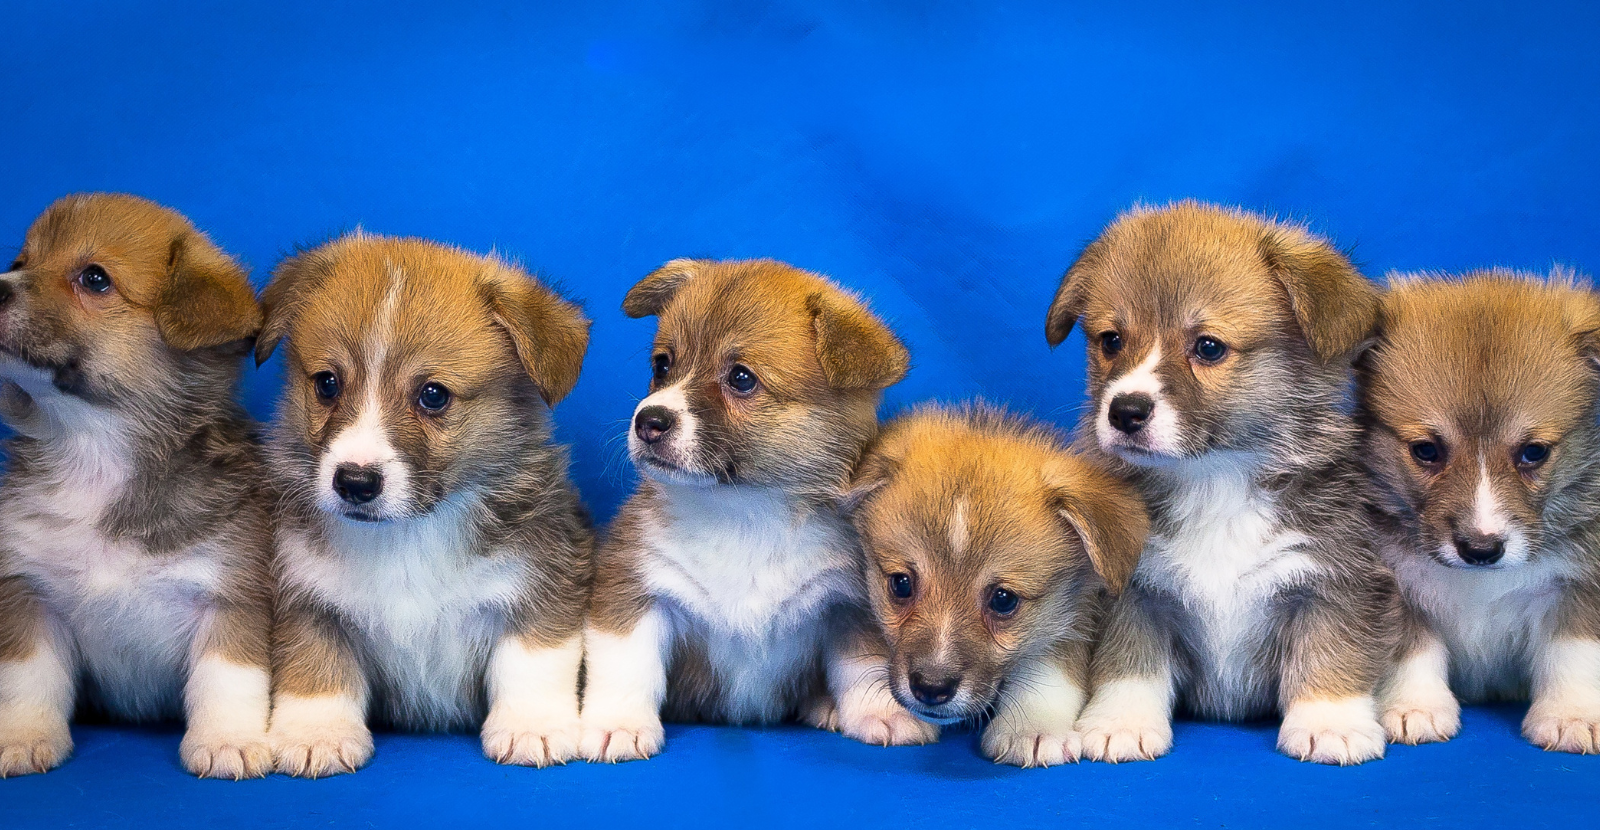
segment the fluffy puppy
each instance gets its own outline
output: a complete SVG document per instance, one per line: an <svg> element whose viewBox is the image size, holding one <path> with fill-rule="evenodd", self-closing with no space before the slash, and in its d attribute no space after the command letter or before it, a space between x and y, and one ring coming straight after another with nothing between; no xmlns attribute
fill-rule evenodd
<svg viewBox="0 0 1600 830"><path fill-rule="evenodd" d="M889 690L910 712L936 725L994 716L980 739L984 754L999 762L1028 767L1077 762L1082 750L1075 724L1087 695L1090 648L1100 625L1105 591L1119 592L1133 570L1149 530L1144 505L1132 487L1070 453L1056 434L1039 424L979 406L957 410L924 409L890 423L858 469L852 488L853 518L866 552L872 603L890 650Z"/></svg>
<svg viewBox="0 0 1600 830"><path fill-rule="evenodd" d="M0 777L45 771L61 763L73 749L68 724L75 705L136 722L188 716L180 751L183 765L195 775L226 778L257 777L271 770L267 751L270 499L258 486L263 472L248 418L234 400L239 364L262 319L245 271L180 214L147 201L123 194L67 196L49 207L28 231L19 256L0 280L0 412L17 434L5 444L9 465L0 494Z"/></svg>
<svg viewBox="0 0 1600 830"><path fill-rule="evenodd" d="M629 452L644 478L601 542L587 630L582 752L592 760L618 761L651 756L663 745L661 718L763 724L794 717L873 743L920 743L936 738L936 729L910 716L883 688L884 650L870 629L858 542L836 504L865 445L876 433L880 391L905 375L909 355L894 335L855 298L820 276L767 260L723 262L684 259L668 263L639 282L623 301L627 315L660 317L652 355L651 393L635 408Z"/></svg>
<svg viewBox="0 0 1600 830"><path fill-rule="evenodd" d="M1378 485L1382 553L1397 574L1408 611L1400 662L1384 693L1384 722L1392 740L1410 743L1448 739L1459 729L1458 695L1469 701L1533 697L1522 733L1545 749L1587 753L1600 751L1600 411L1600 299L1562 271L1547 280L1503 271L1473 273L1460 278L1396 278L1384 299L1380 339L1360 361L1360 411L1367 425L1365 458Z"/></svg>
<svg viewBox="0 0 1600 830"><path fill-rule="evenodd" d="M582 616L590 579L592 539L584 511L568 479L566 451L551 444L550 407L569 392L578 378L590 325L578 309L514 266L433 243L357 233L285 260L263 295L267 316L255 355L262 362L287 338L286 387L269 445L270 459L284 494L277 537L278 610L274 630L274 710L270 735L278 771L309 778L355 770L373 753L367 718L413 731L480 727L484 753L497 762L540 766L568 761L577 749Z"/></svg>
<svg viewBox="0 0 1600 830"><path fill-rule="evenodd" d="M1238 720L1283 714L1278 749L1297 759L1348 765L1383 756L1385 744L1373 695L1396 638L1398 605L1395 583L1374 552L1363 500L1365 478L1354 456L1360 433L1343 409L1351 355L1377 322L1378 291L1326 242L1302 230L1239 211L1184 201L1161 209L1137 208L1115 221L1065 275L1047 319L1047 338L1058 345L1079 320L1089 341L1089 405L1081 426L1083 443L1120 466L1147 498L1153 532L1128 588L1115 604L1093 665L1094 691L1079 723L1087 758L1114 761L1151 758L1169 751L1174 703L1200 718Z"/></svg>

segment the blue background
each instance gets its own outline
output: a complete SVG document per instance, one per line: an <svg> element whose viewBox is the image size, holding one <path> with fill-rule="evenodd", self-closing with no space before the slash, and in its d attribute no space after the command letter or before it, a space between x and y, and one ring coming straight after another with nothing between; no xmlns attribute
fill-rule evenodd
<svg viewBox="0 0 1600 830"><path fill-rule="evenodd" d="M575 445L575 478L600 519L609 518L633 481L619 436L646 383L651 321L628 321L617 308L629 285L673 256L776 257L829 275L867 295L911 345L915 368L888 396L888 406L982 395L1069 425L1083 396L1081 338L1052 353L1043 343L1043 315L1062 269L1103 224L1130 204L1196 196L1302 219L1348 248L1367 272L1488 266L1599 268L1600 5L1346 2L1296 8L1269 1L1203 9L1181 2L1061 3L830 2L427 5L278 2L262 8L56 1L0 4L0 256L50 200L73 190L130 190L178 208L252 266L259 283L282 253L359 225L374 232L425 236L516 257L585 302L596 323L582 381L557 411L561 437ZM1415 821L1536 823L1592 814L1600 760L1542 754L1519 743L1515 709L1471 711L1464 736L1449 746L1393 749L1390 760L1351 770L1318 770L1274 755L1271 729L1186 725L1173 756L1158 763L1021 772L988 766L963 738L925 749L876 750L808 730L672 729L667 755L646 764L539 771L499 769L478 757L473 738L382 737L372 767L338 782L197 783L177 770L175 731L81 727L79 757L49 776L0 783L0 821L314 823L458 819L738 823L816 826L824 819L999 826L1069 823L1231 826ZM246 398L266 418L280 377L276 361L247 375Z"/></svg>

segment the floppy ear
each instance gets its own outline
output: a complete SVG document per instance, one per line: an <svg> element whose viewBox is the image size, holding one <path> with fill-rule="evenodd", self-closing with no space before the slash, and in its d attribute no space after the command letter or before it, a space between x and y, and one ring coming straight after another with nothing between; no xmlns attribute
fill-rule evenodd
<svg viewBox="0 0 1600 830"><path fill-rule="evenodd" d="M503 265L495 276L480 284L480 291L495 321L509 334L520 362L537 386L547 405L553 406L571 392L579 377L588 342L590 322L578 305L565 300L526 273Z"/></svg>
<svg viewBox="0 0 1600 830"><path fill-rule="evenodd" d="M319 248L286 258L274 269L273 276L261 295L263 322L254 348L254 358L258 367L266 362L289 331L309 293L320 280L325 272Z"/></svg>
<svg viewBox="0 0 1600 830"><path fill-rule="evenodd" d="M1106 473L1075 460L1071 464L1064 462L1046 470L1046 479L1053 491L1054 504L1064 522L1080 541L1094 569L1103 578L1111 594L1120 594L1131 577L1149 535L1149 521L1144 502L1130 485Z"/></svg>
<svg viewBox="0 0 1600 830"><path fill-rule="evenodd" d="M1086 247L1063 277L1047 314L1046 327L1047 342L1053 347L1064 341L1084 311L1087 299L1087 286L1091 273L1098 265L1104 246L1103 241L1097 240Z"/></svg>
<svg viewBox="0 0 1600 830"><path fill-rule="evenodd" d="M1600 368L1600 296L1585 285L1577 284L1573 288L1566 304L1567 308L1566 315L1581 355Z"/></svg>
<svg viewBox="0 0 1600 830"><path fill-rule="evenodd" d="M1297 229L1272 227L1261 242L1261 254L1268 268L1283 286L1289 298L1292 311L1315 357L1324 363L1347 356L1372 333L1379 320L1379 289L1360 274L1351 262L1328 243Z"/></svg>
<svg viewBox="0 0 1600 830"><path fill-rule="evenodd" d="M622 307L628 317L635 318L660 314L680 288L696 275L709 261L681 258L672 260L644 277L625 296Z"/></svg>
<svg viewBox="0 0 1600 830"><path fill-rule="evenodd" d="M807 297L807 309L812 314L819 361L829 385L837 389L882 389L901 380L909 369L909 352L892 331L855 299L842 294L819 292Z"/></svg>
<svg viewBox="0 0 1600 830"><path fill-rule="evenodd" d="M261 309L243 268L198 231L184 231L173 241L170 250L167 282L154 307L155 322L162 339L174 348L188 350L207 348L248 340L257 335L262 323Z"/></svg>
<svg viewBox="0 0 1600 830"><path fill-rule="evenodd" d="M870 495L880 489L890 481L898 471L899 459L891 454L888 447L880 444L868 451L857 466L848 485L839 498L838 503L843 512L850 514L860 507Z"/></svg>

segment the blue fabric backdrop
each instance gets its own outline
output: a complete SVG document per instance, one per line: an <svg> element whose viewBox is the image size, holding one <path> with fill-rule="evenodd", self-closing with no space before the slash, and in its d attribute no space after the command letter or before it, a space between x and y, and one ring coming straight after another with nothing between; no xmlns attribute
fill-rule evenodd
<svg viewBox="0 0 1600 830"><path fill-rule="evenodd" d="M582 382L557 411L561 437L574 445L575 477L598 517L608 519L634 480L619 437L645 384L652 322L626 320L618 303L635 279L672 256L775 257L828 274L867 295L911 345L915 368L887 397L888 411L928 398L983 396L1070 425L1082 396L1082 339L1048 351L1041 323L1059 274L1100 226L1132 202L1198 197L1300 218L1349 249L1367 272L1488 266L1600 268L1600 63L1594 58L1600 6L1577 3L1246 3L1210 8L1179 2L1064 3L834 2L440 5L280 2L255 8L199 3L10 2L0 2L0 256L51 199L75 190L129 190L177 207L251 265L259 283L284 251L351 228L424 236L516 257L585 302L596 323ZM645 764L538 771L498 768L479 758L472 738L385 736L369 770L335 782L196 783L176 768L176 731L83 727L78 757L52 775L0 783L0 824L352 824L467 819L528 822L743 823L802 826L841 820L1019 826L1066 823L1242 826L1589 821L1600 778L1600 759L1539 754L1516 738L1517 708L1470 711L1463 737L1449 746L1393 749L1390 760L1347 771L1310 768L1274 755L1270 728L1183 726L1173 756L1151 764L1015 772L977 760L969 736L926 749L876 750L808 730L670 729L667 755ZM245 383L251 409L267 418L280 376L276 360Z"/></svg>

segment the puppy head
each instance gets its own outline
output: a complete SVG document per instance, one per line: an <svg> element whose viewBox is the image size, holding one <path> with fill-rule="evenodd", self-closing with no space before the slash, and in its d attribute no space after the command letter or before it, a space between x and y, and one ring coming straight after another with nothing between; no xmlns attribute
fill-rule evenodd
<svg viewBox="0 0 1600 830"><path fill-rule="evenodd" d="M263 296L268 315L255 354L263 362L281 341L287 339L287 384L273 446L295 495L315 510L357 521L376 522L425 516L446 499L479 493L517 474L524 449L542 446L548 437L547 408L566 395L576 382L587 343L589 323L580 310L520 270L501 261L422 240L386 238L357 233L293 257L280 264Z"/></svg>
<svg viewBox="0 0 1600 830"><path fill-rule="evenodd" d="M112 193L66 196L49 207L31 226L16 260L0 278L0 372L40 403L66 394L98 405L170 413L180 403L231 397L238 357L260 326L261 314L245 271L180 214L140 198Z"/></svg>
<svg viewBox="0 0 1600 830"><path fill-rule="evenodd" d="M904 377L910 357L895 335L856 298L822 277L771 260L725 261L672 260L645 278L628 293L622 308L632 317L655 315L660 319L652 353L650 394L637 405L629 438L629 451L638 468L657 480L689 484L725 483L780 487L792 492L830 493L836 491L876 427L876 407L883 389Z"/></svg>
<svg viewBox="0 0 1600 830"><path fill-rule="evenodd" d="M1051 345L1059 344L1080 320L1088 342L1092 429L1101 447L1134 464L1158 466L1219 450L1254 451L1278 435L1294 434L1293 421L1310 409L1332 406L1347 380L1348 357L1368 335L1377 318L1377 291L1338 251L1304 230L1233 210L1186 201L1161 209L1137 209L1122 216L1087 248L1065 276L1049 312L1046 332Z"/></svg>
<svg viewBox="0 0 1600 830"><path fill-rule="evenodd" d="M1549 280L1506 272L1482 272L1455 279L1399 278L1384 297L1380 339L1360 363L1360 403L1369 427L1367 459L1385 494L1389 509L1412 520L1423 551L1439 562L1456 567L1511 567L1536 557L1546 533L1589 515L1576 509L1589 499L1572 497L1581 481L1592 500L1593 471L1600 449L1596 434L1597 364L1600 359L1600 303L1593 292L1559 271Z"/></svg>
<svg viewBox="0 0 1600 830"><path fill-rule="evenodd" d="M1129 486L1065 451L1055 435L1037 425L983 409L951 412L931 409L892 422L861 463L848 500L867 555L873 605L891 649L890 687L897 700L918 716L938 723L968 720L984 713L1020 660L1038 656L1077 629L1086 591L1102 586L1118 593L1131 575L1148 532L1143 502Z"/></svg>

